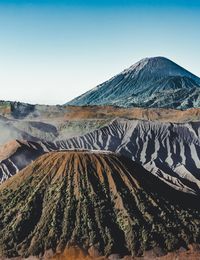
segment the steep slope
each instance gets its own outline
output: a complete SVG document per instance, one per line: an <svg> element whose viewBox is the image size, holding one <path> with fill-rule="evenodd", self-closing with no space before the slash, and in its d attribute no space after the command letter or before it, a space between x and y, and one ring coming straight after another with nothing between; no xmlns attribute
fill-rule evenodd
<svg viewBox="0 0 200 260"><path fill-rule="evenodd" d="M38 157L43 154L47 151L50 151L45 149L47 148L42 146L42 143L14 140L7 143L3 146L0 149L0 183L1 183L25 167Z"/></svg>
<svg viewBox="0 0 200 260"><path fill-rule="evenodd" d="M130 158L143 166L149 171L173 187L182 191L196 194L199 193L200 183L200 122L193 123L177 124L121 119L116 119L106 126L100 129L79 137L77 137L52 143L42 142L39 143L29 142L24 143L20 142L21 148L3 160L0 164L0 177L2 181L8 178L16 173L16 169L20 169L29 164L35 158L43 153L56 150L75 149L106 150L116 152ZM21 166L21 156L26 158ZM30 154L25 151L28 149ZM17 156L18 160L15 159Z"/></svg>
<svg viewBox="0 0 200 260"><path fill-rule="evenodd" d="M200 184L200 123L175 124L133 120L117 119L107 126L83 136L56 143L56 146L62 149L80 148L102 150L107 150L119 153L124 155L139 163L154 174L175 188L178 189L189 192L199 192Z"/></svg>
<svg viewBox="0 0 200 260"><path fill-rule="evenodd" d="M6 256L8 257L38 255L42 256L45 251L51 249L55 252L61 252L68 246L77 245L86 250L94 246L102 255L108 255L112 253L140 255L146 250L157 247L166 252L187 245L192 242L200 242L199 224L200 220L199 199L193 196L175 191L132 161L124 157L115 154L104 152L78 151L66 151L62 152L53 152L42 156L22 171L0 186L0 257Z"/></svg>
<svg viewBox="0 0 200 260"><path fill-rule="evenodd" d="M163 57L156 57L154 58L146 58L138 62L129 68L93 89L67 103L69 105L77 105L81 106L86 105L115 105L123 107L149 107L172 108L183 109L195 107L200 107L200 79L194 75L173 62Z"/></svg>

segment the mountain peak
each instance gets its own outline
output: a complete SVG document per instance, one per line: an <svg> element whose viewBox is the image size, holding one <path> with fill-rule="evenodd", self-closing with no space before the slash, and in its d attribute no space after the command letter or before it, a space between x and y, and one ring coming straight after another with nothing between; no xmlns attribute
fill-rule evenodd
<svg viewBox="0 0 200 260"><path fill-rule="evenodd" d="M122 73L124 74L132 72L136 73L136 74L141 71L157 76L161 77L167 74L167 75L171 76L184 76L192 78L194 75L189 72L180 66L169 59L165 57L159 56L155 57L147 57L142 59L131 66L127 69L125 69Z"/></svg>
<svg viewBox="0 0 200 260"><path fill-rule="evenodd" d="M143 58L137 62L143 63L144 62L150 62L159 63L163 63L172 64L172 63L177 65L178 66L180 66L168 58L163 56L156 56L152 57L147 57Z"/></svg>
<svg viewBox="0 0 200 260"><path fill-rule="evenodd" d="M168 61L172 62L174 62L169 59L163 56L155 56L153 57L147 57L140 60L143 61L141 60L155 61L161 61L170 62Z"/></svg>
<svg viewBox="0 0 200 260"><path fill-rule="evenodd" d="M143 58L137 62L139 62L139 63L154 62L174 62L169 59L163 56L156 56L154 57L147 57Z"/></svg>
<svg viewBox="0 0 200 260"><path fill-rule="evenodd" d="M124 107L152 107L167 108L184 109L194 107L200 107L200 78L199 78L182 67L165 57L158 56L156 57L144 58L102 84L75 99L68 103L70 105L77 105L81 106L86 105L112 105Z"/></svg>

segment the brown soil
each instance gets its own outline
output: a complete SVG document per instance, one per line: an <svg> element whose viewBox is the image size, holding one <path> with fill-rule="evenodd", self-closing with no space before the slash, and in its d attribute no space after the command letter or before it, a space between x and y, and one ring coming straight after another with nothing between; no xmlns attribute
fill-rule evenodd
<svg viewBox="0 0 200 260"><path fill-rule="evenodd" d="M0 187L0 255L8 257L27 257L33 255L43 255L51 250L58 253L73 245L80 245L85 255L89 252L92 258L95 254L106 255L119 254L123 256L130 254L140 256L152 249L159 248L162 254L180 247L185 247L192 242L200 242L199 231L200 220L199 199L190 195L177 192L146 171L140 166L126 158L112 153L95 153L87 151L65 151L61 152L53 152L43 155L23 170L5 182Z"/></svg>
<svg viewBox="0 0 200 260"><path fill-rule="evenodd" d="M196 108L185 110L163 109L149 108L151 109L137 108L122 108L110 106L84 106L86 107L69 106L67 108L67 112L64 117L64 119L69 120L75 120L101 118L110 118L121 117L131 119L138 119L155 121L170 122L177 122L196 121L200 120L200 109Z"/></svg>

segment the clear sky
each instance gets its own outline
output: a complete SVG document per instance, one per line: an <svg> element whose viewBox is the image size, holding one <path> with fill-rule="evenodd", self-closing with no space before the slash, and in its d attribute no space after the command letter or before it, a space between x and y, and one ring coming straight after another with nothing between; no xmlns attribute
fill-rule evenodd
<svg viewBox="0 0 200 260"><path fill-rule="evenodd" d="M62 104L103 82L144 57L163 56L167 57L178 63L200 77L200 1L186 0L108 0L72 0L68 1L50 0L43 1L35 0L31 1L27 0L8 0L0 1L0 100L14 100L32 103L57 104Z"/></svg>

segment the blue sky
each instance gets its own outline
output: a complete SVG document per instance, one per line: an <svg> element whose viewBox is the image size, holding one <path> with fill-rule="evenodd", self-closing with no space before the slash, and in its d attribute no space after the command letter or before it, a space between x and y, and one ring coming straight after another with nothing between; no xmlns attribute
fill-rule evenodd
<svg viewBox="0 0 200 260"><path fill-rule="evenodd" d="M0 99L23 101L33 103L62 104L111 77L144 57L163 56L170 58L200 77L200 1L189 1L179 0L175 1L141 0L132 1L126 0L104 1L86 0L82 1L36 0L32 1L26 0L18 1L8 0L0 2L0 78L1 94Z"/></svg>

